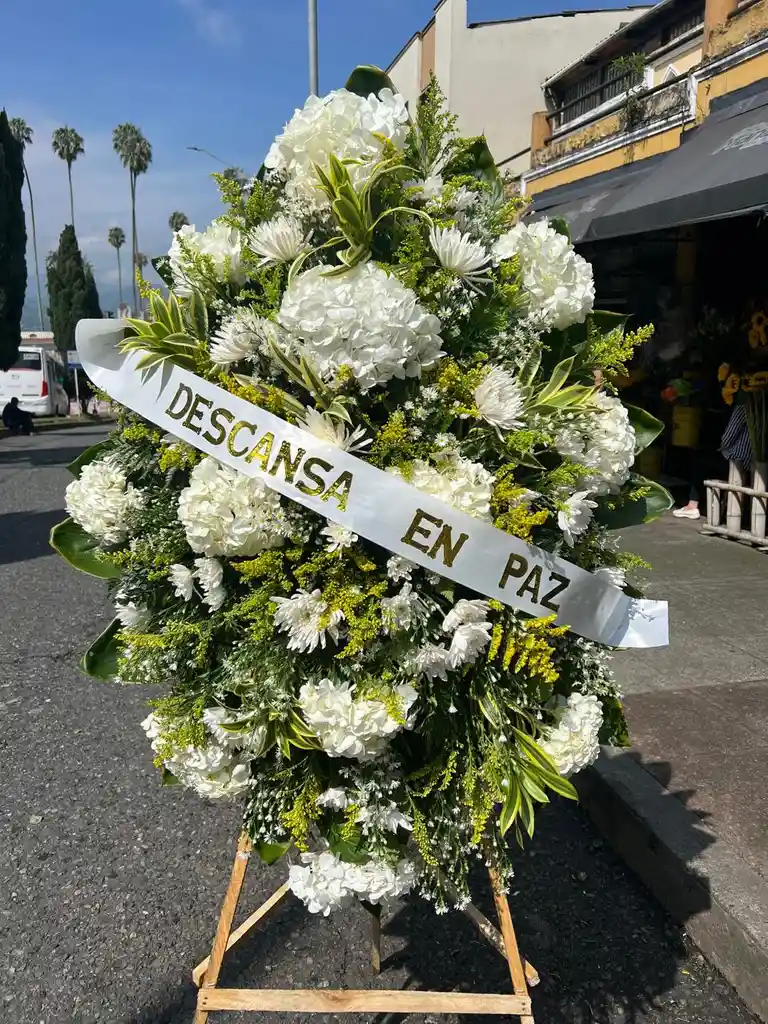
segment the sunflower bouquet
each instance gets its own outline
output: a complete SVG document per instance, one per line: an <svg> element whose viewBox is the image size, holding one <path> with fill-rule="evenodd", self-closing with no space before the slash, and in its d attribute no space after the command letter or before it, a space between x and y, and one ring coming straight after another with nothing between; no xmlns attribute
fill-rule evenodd
<svg viewBox="0 0 768 1024"><path fill-rule="evenodd" d="M187 436L213 439L251 471L241 472L125 408L114 435L79 458L67 494L68 519L53 531L53 544L73 565L109 580L116 619L85 655L82 666L96 677L163 686L143 726L164 782L243 802L245 827L266 862L288 855L290 885L311 911L325 914L357 898L378 905L415 887L440 910L469 901L469 866L480 857L509 879L513 860L508 840L532 835L536 810L554 794L575 797L569 777L596 759L599 742L623 743L627 735L606 646L570 632L533 572L513 582L519 593L541 595L541 615L527 614L440 574L438 562L397 555L336 521L349 497L349 480L255 432L259 414L273 414L317 441L498 531L580 568L624 601L633 557L619 552L611 528L650 519L670 506L667 492L631 472L635 453L655 438L661 424L594 382L615 369L648 333L628 334L622 317L595 312L592 268L575 252L563 225L520 221L521 201L509 197L483 139L460 139L434 81L411 119L403 99L378 69L360 68L343 89L307 101L276 139L258 176L244 183L219 178L225 212L204 231L185 225L156 266L171 288L167 297L143 284L151 319L130 321L123 352L141 353L135 380L180 366L253 407L252 423L195 402L183 421ZM320 512L273 489L277 470L317 503ZM412 548L428 552L427 531L414 530Z"/></svg>

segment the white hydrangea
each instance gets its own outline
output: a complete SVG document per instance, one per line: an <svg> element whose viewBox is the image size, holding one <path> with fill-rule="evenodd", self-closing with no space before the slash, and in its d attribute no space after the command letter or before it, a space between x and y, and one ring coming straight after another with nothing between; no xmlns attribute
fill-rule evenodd
<svg viewBox="0 0 768 1024"><path fill-rule="evenodd" d="M559 431L555 438L555 446L561 454L593 471L579 482L591 494L617 493L629 477L635 456L635 431L629 420L628 412L620 399L602 392L596 395L594 401L597 411L582 418L575 427L573 423Z"/></svg>
<svg viewBox="0 0 768 1024"><path fill-rule="evenodd" d="M367 261L336 277L327 277L325 267L317 266L299 275L285 291L279 315L281 325L302 342L307 355L324 379L331 379L341 366L349 366L363 392L395 378L418 377L422 370L433 366L442 354L439 320L420 306L415 293L374 263Z"/></svg>
<svg viewBox="0 0 768 1024"><path fill-rule="evenodd" d="M265 166L270 170L287 174L287 192L317 208L328 205L328 197L318 189L314 163L325 169L332 154L341 160L350 159L355 161L347 166L353 182L356 186L366 180L373 163L382 156L384 144L380 136L390 140L398 150L404 147L408 131L408 113L404 98L388 89L382 89L379 94L362 97L341 88L323 97L310 96L303 108L298 109L272 145L265 160Z"/></svg>
<svg viewBox="0 0 768 1024"><path fill-rule="evenodd" d="M188 485L179 496L178 517L185 529L188 542L193 551L210 556L253 556L266 549L280 546L289 532L278 494L258 478L251 478L231 468L222 465L212 457L206 457L193 468Z"/></svg>
<svg viewBox="0 0 768 1024"><path fill-rule="evenodd" d="M490 424L504 430L510 430L521 427L524 399L520 386L512 373L500 367L494 366L474 391L474 397L480 416Z"/></svg>
<svg viewBox="0 0 768 1024"><path fill-rule="evenodd" d="M410 475L406 476L399 468L391 467L386 471L407 480L412 486L436 497L468 514L487 521L491 520L490 504L495 477L480 464L450 452L438 452L435 457L436 465L417 459L410 466Z"/></svg>
<svg viewBox="0 0 768 1024"><path fill-rule="evenodd" d="M490 643L492 624L487 618L490 608L489 602L482 600L472 600L460 599L444 618L443 631L452 634L450 647L447 653L447 663L453 669L466 665L473 664Z"/></svg>
<svg viewBox="0 0 768 1024"><path fill-rule="evenodd" d="M556 716L556 723L539 743L543 750L552 757L561 775L568 777L594 762L599 754L599 734L603 719L602 706L596 696L572 693L565 702L561 697Z"/></svg>
<svg viewBox="0 0 768 1024"><path fill-rule="evenodd" d="M361 762L373 760L386 752L389 739L403 727L403 723L392 717L380 700L355 699L352 684L346 681L335 682L326 678L315 684L305 683L299 691L299 703L306 720L316 733L323 747L331 756L353 758ZM409 684L400 684L393 689L402 707L407 729L409 712L417 699L416 690Z"/></svg>
<svg viewBox="0 0 768 1024"><path fill-rule="evenodd" d="M546 220L520 223L499 238L493 248L493 254L497 261L519 256L521 277L531 311L537 314L542 328L564 329L574 323L582 323L593 309L595 292L591 265L575 252L568 238L551 227Z"/></svg>
<svg viewBox="0 0 768 1024"><path fill-rule="evenodd" d="M191 788L201 796L211 799L231 798L241 795L250 785L250 771L248 760L212 739L210 743L203 747L176 748L170 756L166 756L163 762L165 766L183 785ZM142 723L142 727L150 740L153 751L158 752L163 738L161 726L155 715L151 714Z"/></svg>
<svg viewBox="0 0 768 1024"><path fill-rule="evenodd" d="M576 539L586 531L593 516L593 511L597 506L596 502L589 500L589 492L581 491L575 493L566 500L564 507L558 513L558 525L563 534L569 546L573 546Z"/></svg>
<svg viewBox="0 0 768 1024"><path fill-rule="evenodd" d="M88 533L105 546L117 545L125 541L128 535L131 514L141 507L143 500L142 492L129 483L125 473L107 458L89 463L82 468L79 478L70 483L65 492L66 508L71 518Z"/></svg>
<svg viewBox="0 0 768 1024"><path fill-rule="evenodd" d="M307 236L300 221L296 218L285 214L279 214L273 218L259 225L248 235L248 247L257 255L261 257L260 266L272 265L292 262L307 249Z"/></svg>
<svg viewBox="0 0 768 1024"><path fill-rule="evenodd" d="M174 588L175 595L187 602L191 601L194 591L194 572L186 566L180 563L176 563L171 565L168 571L168 575L169 581Z"/></svg>
<svg viewBox="0 0 768 1024"><path fill-rule="evenodd" d="M394 867L385 861L372 859L363 864L354 864L341 860L328 850L318 853L301 853L301 864L292 865L289 870L288 884L295 895L303 901L310 913L320 913L327 917L331 911L349 906L354 900L363 900L372 904L387 904L392 900L406 893L414 886L417 876L415 865L404 857Z"/></svg>
<svg viewBox="0 0 768 1024"><path fill-rule="evenodd" d="M203 593L203 602L213 611L220 610L226 599L226 590L223 585L223 567L218 559L209 557L195 559L196 575Z"/></svg>
<svg viewBox="0 0 768 1024"><path fill-rule="evenodd" d="M327 624L321 625L328 608L320 590L316 589L311 593L305 590L300 590L289 598L275 595L272 599L276 606L274 620L277 628L289 635L288 648L303 653L314 651L318 647L325 648L328 635L336 643L340 634L339 627L344 618L344 613L337 609L330 614Z"/></svg>
<svg viewBox="0 0 768 1024"><path fill-rule="evenodd" d="M268 737L268 727L261 718L253 714L236 711L219 706L205 709L203 715L204 724L219 745L230 750L246 750L251 757L259 756L263 751ZM237 732L223 727L238 725Z"/></svg>
<svg viewBox="0 0 768 1024"><path fill-rule="evenodd" d="M242 284L245 278L241 262L241 238L238 229L221 222L213 222L202 232L197 232L194 225L186 225L174 234L172 245L168 253L173 280L173 292L182 298L191 295L194 288L205 287L206 282L198 278L198 274L192 262L185 254L185 248L209 258L216 283Z"/></svg>

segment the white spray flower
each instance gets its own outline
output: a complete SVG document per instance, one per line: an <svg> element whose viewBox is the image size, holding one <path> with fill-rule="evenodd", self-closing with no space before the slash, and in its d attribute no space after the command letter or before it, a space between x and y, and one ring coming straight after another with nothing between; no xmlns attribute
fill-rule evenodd
<svg viewBox="0 0 768 1024"><path fill-rule="evenodd" d="M576 539L586 531L593 516L593 511L597 506L596 502L589 500L587 491L581 491L575 493L566 500L565 507L558 512L558 526L563 533L569 546L573 546Z"/></svg>
<svg viewBox="0 0 768 1024"><path fill-rule="evenodd" d="M223 321L218 330L211 338L210 349L210 358L214 364L225 369L232 364L245 360L253 360L262 348L264 341L264 329L267 322L248 310L238 310L234 315Z"/></svg>
<svg viewBox="0 0 768 1024"><path fill-rule="evenodd" d="M260 266L292 262L307 249L307 237L300 221L291 215L280 214L260 224L248 235L248 248L261 257Z"/></svg>
<svg viewBox="0 0 768 1024"><path fill-rule="evenodd" d="M206 258L207 269L213 276L215 282L224 283L242 284L245 278L241 262L241 241L238 229L222 222L213 222L202 232L197 232L194 225L185 225L175 234L168 255L174 280L173 291L182 297L191 295L194 288L204 288L212 283L201 276L195 262L187 253L195 253Z"/></svg>
<svg viewBox="0 0 768 1024"><path fill-rule="evenodd" d="M140 508L143 502L142 492L129 483L125 473L107 458L91 462L83 467L78 478L69 484L65 491L66 508L71 518L87 532L105 546L121 544L128 537L131 515Z"/></svg>
<svg viewBox="0 0 768 1024"><path fill-rule="evenodd" d="M495 365L473 392L480 416L487 422L503 430L511 430L521 427L524 402L522 391L513 374Z"/></svg>
<svg viewBox="0 0 768 1024"><path fill-rule="evenodd" d="M344 422L310 407L306 407L303 419L299 421L298 425L319 439L340 449L351 452L363 450L372 444L372 439L366 436L365 430L361 427L357 427L350 432Z"/></svg>
<svg viewBox="0 0 768 1024"><path fill-rule="evenodd" d="M169 581L174 588L176 596L187 602L191 600L194 590L194 572L181 563L177 563L170 566L168 573Z"/></svg>
<svg viewBox="0 0 768 1024"><path fill-rule="evenodd" d="M416 564L398 555L393 555L388 559L386 569L388 577L395 582L406 580L410 581L411 577L412 571L418 567Z"/></svg>
<svg viewBox="0 0 768 1024"><path fill-rule="evenodd" d="M410 583L405 583L397 595L381 599L382 616L385 633L389 634L410 629L412 625L425 615L426 609L418 594L413 592Z"/></svg>
<svg viewBox="0 0 768 1024"><path fill-rule="evenodd" d="M454 227L442 228L433 227L429 234L430 243L442 267L453 272L476 289L489 282L488 272L490 261L490 255L483 245Z"/></svg>
<svg viewBox="0 0 768 1024"><path fill-rule="evenodd" d="M320 625L329 609L320 589L311 592L300 590L289 598L275 596L271 599L277 606L274 615L275 625L289 636L287 648L304 653L313 651L319 646L325 648L328 635L336 643L340 634L339 627L344 618L343 612L337 609L331 613L326 625Z"/></svg>
<svg viewBox="0 0 768 1024"><path fill-rule="evenodd" d="M572 693L565 702L561 697L557 712L556 723L539 742L542 749L552 757L561 775L568 777L594 762L599 754L599 734L603 719L602 706L596 696Z"/></svg>
<svg viewBox="0 0 768 1024"><path fill-rule="evenodd" d="M345 810L350 801L345 789L336 787L330 787L319 796L316 801L317 805L332 810Z"/></svg>
<svg viewBox="0 0 768 1024"><path fill-rule="evenodd" d="M411 666L415 674L431 680L438 678L444 681L448 679L448 671L452 667L448 649L442 644L438 645L431 643L427 643L417 650L411 658Z"/></svg>
<svg viewBox="0 0 768 1024"><path fill-rule="evenodd" d="M195 559L196 575L203 592L203 602L210 607L212 611L216 611L222 606L226 599L226 590L223 585L223 566L216 558L205 557Z"/></svg>
<svg viewBox="0 0 768 1024"><path fill-rule="evenodd" d="M450 647L448 651L447 658L450 667L455 669L463 666L473 664L490 643L492 623L487 618L490 607L488 601L460 599L445 617L443 624L443 631L452 634Z"/></svg>
<svg viewBox="0 0 768 1024"><path fill-rule="evenodd" d="M148 623L151 618L151 613L147 608L138 606L133 602L127 602L123 603L120 599L120 594L115 597L117 602L115 607L116 615L120 622L123 629L133 630L140 633Z"/></svg>
<svg viewBox="0 0 768 1024"><path fill-rule="evenodd" d="M358 539L358 535L349 530L347 527L337 523L330 522L320 533L327 538L327 543L326 550L329 552L336 552L353 545Z"/></svg>

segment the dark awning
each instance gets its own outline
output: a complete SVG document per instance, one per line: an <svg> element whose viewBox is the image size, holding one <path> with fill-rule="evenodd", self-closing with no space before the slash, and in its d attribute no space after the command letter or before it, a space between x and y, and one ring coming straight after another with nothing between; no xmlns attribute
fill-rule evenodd
<svg viewBox="0 0 768 1024"><path fill-rule="evenodd" d="M525 215L526 220L563 218L568 224L573 242L577 243L588 238L591 226L595 218L612 207L628 190L646 176L663 160L665 155L659 155L636 163L624 166L542 192L535 195Z"/></svg>
<svg viewBox="0 0 768 1024"><path fill-rule="evenodd" d="M589 233L590 239L603 239L758 212L768 208L768 89L714 110L702 125L684 134L680 148L668 154L654 172L627 191L616 202L593 220Z"/></svg>

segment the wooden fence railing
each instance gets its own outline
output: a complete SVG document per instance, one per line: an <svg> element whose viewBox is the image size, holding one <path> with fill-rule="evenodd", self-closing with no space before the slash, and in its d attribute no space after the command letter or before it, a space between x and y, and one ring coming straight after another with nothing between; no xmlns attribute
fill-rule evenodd
<svg viewBox="0 0 768 1024"><path fill-rule="evenodd" d="M768 507L768 462L754 462L750 470L746 470L738 463L730 461L728 481L706 480L707 498L707 523L701 531L705 533L724 536L757 546L761 550L768 551L768 544L766 511Z"/></svg>

